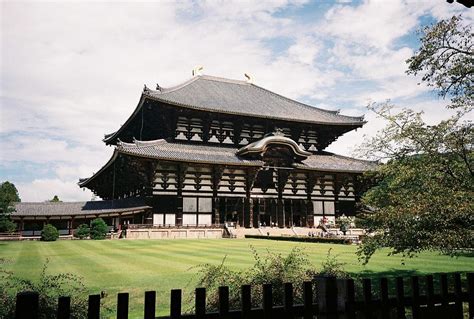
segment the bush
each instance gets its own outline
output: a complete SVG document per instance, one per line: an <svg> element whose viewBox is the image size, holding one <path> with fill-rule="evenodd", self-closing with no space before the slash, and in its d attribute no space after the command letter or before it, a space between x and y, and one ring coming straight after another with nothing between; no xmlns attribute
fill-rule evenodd
<svg viewBox="0 0 474 319"><path fill-rule="evenodd" d="M91 239L98 240L105 239L108 231L108 227L107 225L102 218L95 218L91 223L90 235Z"/></svg>
<svg viewBox="0 0 474 319"><path fill-rule="evenodd" d="M56 241L59 237L59 231L54 226L50 224L46 224L43 228L43 229L41 233L41 240L44 241Z"/></svg>
<svg viewBox="0 0 474 319"><path fill-rule="evenodd" d="M341 238L336 238L314 237L294 237L276 236L272 236L252 235L245 235L245 238L258 239L262 239L277 240L284 241L307 242L324 243L345 244L350 244L353 242L349 239Z"/></svg>
<svg viewBox="0 0 474 319"><path fill-rule="evenodd" d="M27 291L33 291L39 293L39 309L38 318L43 319L56 318L58 297L63 296L71 296L71 319L87 318L87 291L81 277L68 273L61 273L53 275L47 274L48 259L46 262L40 274L38 281L32 281L15 276L14 273L4 270L2 266L10 261L4 259L0 259L0 295L0 318L14 318L15 304L16 295L20 292Z"/></svg>
<svg viewBox="0 0 474 319"><path fill-rule="evenodd" d="M293 248L290 253L286 256L276 253L269 253L262 256L251 246L255 262L252 267L240 271L228 269L225 265L225 257L220 265L205 264L198 266L198 278L197 287L206 287L207 299L207 307L208 311L217 311L219 302L218 293L219 286L229 286L229 301L230 309L237 309L241 307L241 298L240 293L242 285L251 285L251 298L252 307L260 307L262 303L263 289L263 284L272 284L273 305L283 305L284 299L284 283L293 283L294 299L295 304L299 304L303 303L303 282L308 281L313 281L320 277L325 277L350 278L349 274L344 270L344 264L339 262L336 257L331 255L331 249L329 249L326 259L322 262L320 271L316 270L309 260L307 255L298 247ZM192 294L189 299L190 303L194 295Z"/></svg>
<svg viewBox="0 0 474 319"><path fill-rule="evenodd" d="M75 230L74 235L74 237L81 238L79 239L84 239L88 237L90 234L90 229L88 225L86 224L82 224Z"/></svg>
<svg viewBox="0 0 474 319"><path fill-rule="evenodd" d="M322 262L322 268L320 272L319 270L318 277L327 277L346 278L350 278L350 276L344 269L344 267L345 263L339 262L336 257L336 256L331 255L331 251L332 249L331 247L328 251L327 255L326 260Z"/></svg>
<svg viewBox="0 0 474 319"><path fill-rule="evenodd" d="M284 296L284 283L289 282L293 283L295 303L303 303L303 282L312 280L317 274L311 264L305 253L300 249L296 247L286 256L276 253L269 253L262 256L252 247L255 262L253 266L245 270L236 271L230 269L224 265L226 259L219 265L204 264L197 267L199 279L197 285L199 287L206 287L207 291L207 306L210 311L217 310L219 301L218 294L218 286L229 286L229 301L231 309L239 308L241 305L240 291L241 285L247 284L251 285L252 307L259 307L262 302L262 285L266 283L272 284L272 290L275 305L282 305Z"/></svg>
<svg viewBox="0 0 474 319"><path fill-rule="evenodd" d="M0 216L0 232L4 232L8 233L15 232L17 228L17 225L7 217L5 216Z"/></svg>

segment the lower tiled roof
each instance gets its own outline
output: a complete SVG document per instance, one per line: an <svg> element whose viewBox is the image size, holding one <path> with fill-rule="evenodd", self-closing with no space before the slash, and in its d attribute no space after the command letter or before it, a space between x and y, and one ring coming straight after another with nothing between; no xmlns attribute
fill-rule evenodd
<svg viewBox="0 0 474 319"><path fill-rule="evenodd" d="M118 143L117 150L121 153L138 156L166 160L204 163L217 164L240 165L261 166L265 163L259 160L250 160L236 155L238 148L215 146L178 143L170 143L164 140L155 140L153 141L137 141L134 143L128 143L122 142Z"/></svg>
<svg viewBox="0 0 474 319"><path fill-rule="evenodd" d="M146 205L143 198L128 198L127 199L100 201L74 202L21 202L15 204L15 210L12 214L12 217L58 216L73 216L96 215L116 213L124 213L134 211L141 211L152 207Z"/></svg>
<svg viewBox="0 0 474 319"><path fill-rule="evenodd" d="M249 160L242 156L237 155L238 149L231 147L212 146L206 145L195 145L180 143L170 143L164 140L157 140L153 141L137 141L134 143L127 143L121 142L117 147L118 152L135 156L174 161L203 163L237 165L263 166L265 162L258 160ZM297 168L306 169L328 171L337 171L358 173L374 169L378 165L374 162L356 159L327 152L309 155L301 164L295 164Z"/></svg>

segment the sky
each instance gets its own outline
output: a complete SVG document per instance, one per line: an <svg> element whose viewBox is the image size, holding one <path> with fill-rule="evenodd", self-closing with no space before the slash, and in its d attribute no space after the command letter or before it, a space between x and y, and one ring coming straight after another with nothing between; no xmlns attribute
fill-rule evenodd
<svg viewBox="0 0 474 319"><path fill-rule="evenodd" d="M469 24L474 20L473 10L441 0L327 1L281 0L261 1L204 1L103 2L95 1L27 2L1 1L0 85L0 182L8 180L17 186L22 201L45 201L57 194L62 201L91 200L92 192L78 188L77 179L90 176L104 165L113 153L113 148L102 143L104 134L114 132L125 122L137 105L144 84L152 88L158 83L165 88L188 80L195 65L203 65L203 74L245 80L244 73L251 74L255 84L302 102L350 115L364 115L368 123L361 129L348 133L329 146L328 151L350 156L363 139L373 135L386 124L367 110L367 103L390 101L400 108L406 107L425 112L425 120L434 124L450 115L444 106L449 102L439 98L416 77L406 75L406 59L413 55L419 45L418 29L461 12Z"/></svg>

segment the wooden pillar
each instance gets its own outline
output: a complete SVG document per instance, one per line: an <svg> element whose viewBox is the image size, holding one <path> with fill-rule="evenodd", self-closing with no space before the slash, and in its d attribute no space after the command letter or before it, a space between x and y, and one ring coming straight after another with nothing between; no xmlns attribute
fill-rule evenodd
<svg viewBox="0 0 474 319"><path fill-rule="evenodd" d="M311 199L306 201L306 227L314 227L314 212L313 203Z"/></svg>
<svg viewBox="0 0 474 319"><path fill-rule="evenodd" d="M251 197L251 192L258 173L258 169L256 168L250 168L246 170L245 182L246 200L246 208L245 213L248 220L246 227L258 227L258 222L259 221L255 222L253 208L253 200Z"/></svg>
<svg viewBox="0 0 474 319"><path fill-rule="evenodd" d="M277 170L276 171L277 175L276 173L277 180L276 180L278 196L277 201L277 219L278 227L282 228L286 226L287 222L287 216L285 216L285 211L283 203L283 194L284 188L288 178L289 174L288 172L280 169L279 169Z"/></svg>
<svg viewBox="0 0 474 319"><path fill-rule="evenodd" d="M244 227L249 228L255 227L254 226L253 205L253 199L249 197L246 197L244 201Z"/></svg>
<svg viewBox="0 0 474 319"><path fill-rule="evenodd" d="M260 199L255 199L251 198L251 211L253 223L253 227L256 228L260 227L260 218L259 211L258 207L255 211L255 204L256 202L258 206L258 200Z"/></svg>
<svg viewBox="0 0 474 319"><path fill-rule="evenodd" d="M307 219L308 211L306 203L306 200L299 200L300 212L301 212L300 216L301 226L303 227L307 227Z"/></svg>
<svg viewBox="0 0 474 319"><path fill-rule="evenodd" d="M212 178L213 202L213 221L216 225L217 224L223 223L223 219L221 219L219 206L220 202L220 201L218 197L218 190L220 181L222 177L224 171L224 167L218 166L213 166L212 171Z"/></svg>
<svg viewBox="0 0 474 319"><path fill-rule="evenodd" d="M19 227L20 237L22 236L24 228L24 217L20 217L20 223Z"/></svg>
<svg viewBox="0 0 474 319"><path fill-rule="evenodd" d="M217 196L217 194L213 195L213 207L212 216L213 224L219 224L221 223L219 211L219 200Z"/></svg>
<svg viewBox="0 0 474 319"><path fill-rule="evenodd" d="M74 223L75 216L71 216L71 220L67 223L69 223L68 232L69 235L72 235L73 225L73 221Z"/></svg>
<svg viewBox="0 0 474 319"><path fill-rule="evenodd" d="M282 196L281 194L278 194L277 204L276 209L277 207L277 226L281 228L282 228L286 225L285 224L284 208Z"/></svg>
<svg viewBox="0 0 474 319"><path fill-rule="evenodd" d="M177 180L178 178L177 185L177 203L176 216L176 220L175 222L176 226L182 226L183 222L183 201L182 190L184 186L184 183L186 171L186 167L182 164L178 164L177 173Z"/></svg>
<svg viewBox="0 0 474 319"><path fill-rule="evenodd" d="M341 184L340 177L336 174L333 175L333 180L334 186L333 184L334 194L334 207L335 217L337 218L339 215L339 193L341 189Z"/></svg>
<svg viewBox="0 0 474 319"><path fill-rule="evenodd" d="M117 227L120 231L122 229L121 224L121 213L119 213L116 219L117 219L116 224L117 222Z"/></svg>

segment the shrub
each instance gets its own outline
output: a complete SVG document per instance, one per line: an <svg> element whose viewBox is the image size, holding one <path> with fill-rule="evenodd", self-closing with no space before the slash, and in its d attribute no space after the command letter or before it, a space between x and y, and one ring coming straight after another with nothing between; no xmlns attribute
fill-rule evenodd
<svg viewBox="0 0 474 319"><path fill-rule="evenodd" d="M16 223L15 223L5 216L0 216L0 232L5 232L10 233L15 231L17 227Z"/></svg>
<svg viewBox="0 0 474 319"><path fill-rule="evenodd" d="M251 235L245 235L245 238L258 239L262 239L277 240L284 241L307 242L324 243L345 244L350 244L352 243L350 239L340 238L313 237L299 237L291 236L293 237L287 236L289 237L281 236L273 236Z"/></svg>
<svg viewBox="0 0 474 319"><path fill-rule="evenodd" d="M331 251L332 249L331 247L328 251L327 255L326 260L322 262L322 267L321 271L318 272L318 277L329 277L346 278L350 278L350 276L344 269L344 265L346 264L338 261L336 256L331 255Z"/></svg>
<svg viewBox="0 0 474 319"><path fill-rule="evenodd" d="M48 259L45 263L39 277L39 281L32 281L15 276L14 273L4 270L2 266L10 261L0 259L0 282L3 282L0 286L0 318L14 318L15 304L16 295L20 292L25 291L33 291L39 293L39 309L38 318L43 319L54 318L56 317L58 297L63 296L71 296L71 319L87 318L87 291L81 277L68 273L61 273L53 275L47 274Z"/></svg>
<svg viewBox="0 0 474 319"><path fill-rule="evenodd" d="M275 305L283 305L284 283L289 282L293 283L295 294L295 302L299 303L303 301L303 282L312 280L316 274L313 269L305 253L300 249L296 247L286 256L275 253L270 253L262 256L252 247L255 262L252 268L238 271L232 270L225 266L225 257L221 265L216 265L206 264L198 266L198 287L207 287L207 295L208 309L212 310L216 310L218 306L218 286L229 286L229 300L231 308L236 308L240 307L240 286L246 284L250 284L252 288L251 294L253 307L259 307L262 301L262 285L266 283L272 284L273 297Z"/></svg>
<svg viewBox="0 0 474 319"><path fill-rule="evenodd" d="M108 231L108 227L107 225L102 218L95 218L91 223L90 235L91 239L98 240L105 239Z"/></svg>
<svg viewBox="0 0 474 319"><path fill-rule="evenodd" d="M56 227L50 224L46 224L43 228L42 232L41 233L41 240L44 241L56 241L59 237L59 232L56 228Z"/></svg>
<svg viewBox="0 0 474 319"><path fill-rule="evenodd" d="M82 239L87 238L90 234L90 229L88 225L86 224L82 224L81 223L74 233L74 237L76 237Z"/></svg>

